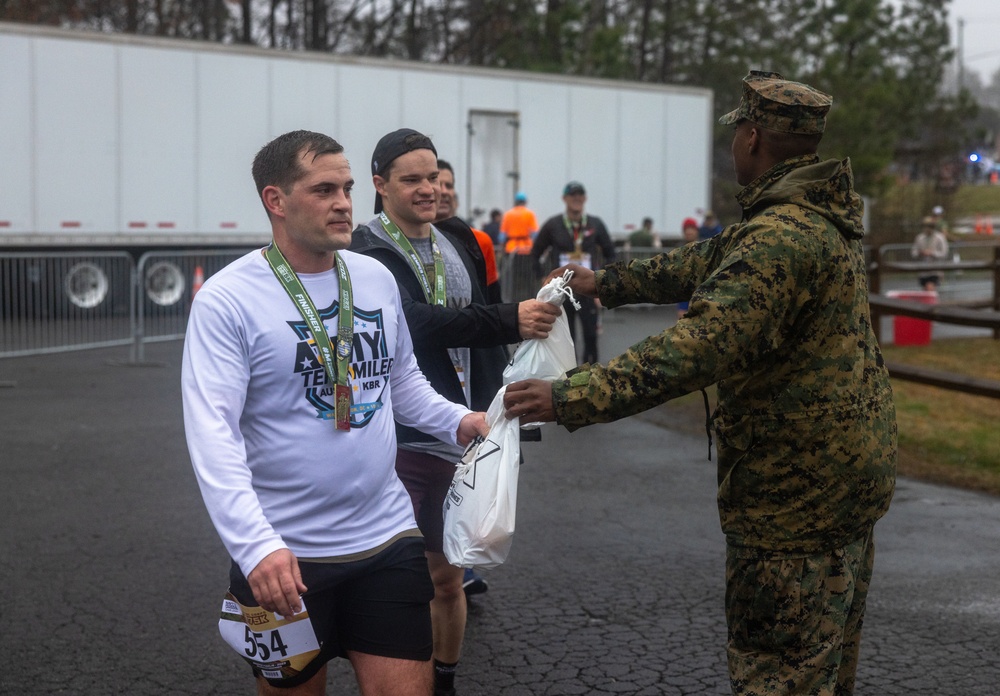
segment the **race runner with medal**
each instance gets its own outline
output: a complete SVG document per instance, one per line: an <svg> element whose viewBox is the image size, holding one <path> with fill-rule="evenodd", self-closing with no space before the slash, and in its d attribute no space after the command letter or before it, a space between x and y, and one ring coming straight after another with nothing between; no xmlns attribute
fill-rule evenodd
<svg viewBox="0 0 1000 696"><path fill-rule="evenodd" d="M207 510L232 561L218 625L223 638L254 672L258 693L325 693L328 660L349 658L362 694L413 696L430 692L432 636L429 602L434 590L410 499L394 470L396 420L443 441L462 446L487 431L484 416L439 396L418 367L398 289L390 272L379 262L346 250L351 241L353 176L341 145L327 135L292 130L264 146L253 161L253 175L272 230L272 245L250 252L210 276L194 298L185 337L182 390L188 450Z"/></svg>

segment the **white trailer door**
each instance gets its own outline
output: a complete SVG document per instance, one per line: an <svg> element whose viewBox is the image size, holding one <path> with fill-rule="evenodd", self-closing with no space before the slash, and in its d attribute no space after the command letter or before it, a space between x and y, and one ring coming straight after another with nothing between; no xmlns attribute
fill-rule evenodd
<svg viewBox="0 0 1000 696"><path fill-rule="evenodd" d="M460 198L460 204L464 209L464 216L472 224L481 224L481 220L493 208L507 210L512 204L519 182L519 113L513 112L470 110L468 124L468 155L467 180L464 192L464 205Z"/></svg>

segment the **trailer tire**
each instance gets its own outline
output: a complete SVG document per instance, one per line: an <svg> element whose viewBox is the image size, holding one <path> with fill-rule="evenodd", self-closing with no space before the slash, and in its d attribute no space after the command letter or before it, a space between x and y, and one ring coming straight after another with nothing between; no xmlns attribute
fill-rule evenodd
<svg viewBox="0 0 1000 696"><path fill-rule="evenodd" d="M187 290L187 279L181 268L175 263L168 261L157 261L146 270L143 285L148 306L161 310L183 307L182 301Z"/></svg>
<svg viewBox="0 0 1000 696"><path fill-rule="evenodd" d="M81 261L70 266L62 280L62 287L64 296L69 305L79 311L89 312L96 311L109 300L111 286L107 273L98 265L89 261Z"/></svg>

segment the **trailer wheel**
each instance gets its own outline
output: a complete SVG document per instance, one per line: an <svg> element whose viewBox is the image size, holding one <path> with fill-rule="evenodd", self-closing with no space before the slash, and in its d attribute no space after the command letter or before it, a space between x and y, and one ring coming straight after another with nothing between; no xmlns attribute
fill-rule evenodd
<svg viewBox="0 0 1000 696"><path fill-rule="evenodd" d="M161 308L171 307L179 303L183 297L186 289L186 282L184 274L180 268L174 263L166 261L159 261L150 266L145 275L144 284L146 297L153 306Z"/></svg>
<svg viewBox="0 0 1000 696"><path fill-rule="evenodd" d="M63 279L63 286L65 297L73 307L83 310L92 310L101 306L107 299L109 295L110 284L107 274L97 265L91 262L79 262L70 267Z"/></svg>

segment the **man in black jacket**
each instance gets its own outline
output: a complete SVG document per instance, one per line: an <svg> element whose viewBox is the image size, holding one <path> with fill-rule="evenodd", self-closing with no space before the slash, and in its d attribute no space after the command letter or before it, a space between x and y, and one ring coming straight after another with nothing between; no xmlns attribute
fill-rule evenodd
<svg viewBox="0 0 1000 696"><path fill-rule="evenodd" d="M531 254L537 265L544 254L548 253L549 263L541 272L543 278L549 271L572 262L597 271L606 264L614 261L616 256L615 248L605 225L599 217L587 214L584 209L587 199L584 185L577 181L571 181L564 186L563 197L565 213L551 217L543 225L533 243ZM582 308L576 311L570 303L565 304L571 335L576 339L574 316L579 316L583 337L582 363L596 363L598 359L598 332L599 306L595 298L580 295L577 299Z"/></svg>
<svg viewBox="0 0 1000 696"><path fill-rule="evenodd" d="M396 278L418 365L438 392L456 403L480 405L484 411L502 385L502 372L507 360L506 345L530 338L546 338L560 310L552 305L532 299L517 303L489 304L486 295L486 271L482 252L469 226L455 217L435 224L439 194L437 153L430 139L414 130L401 129L385 135L376 146L371 163L376 196L375 219L355 229L351 249L382 261ZM397 423L397 472L411 496L417 521L426 541L428 563L435 590L431 606L434 639L435 695L454 694L453 677L460 654L466 619L466 601L462 586L463 570L449 564L442 551L444 499L462 451Z"/></svg>

